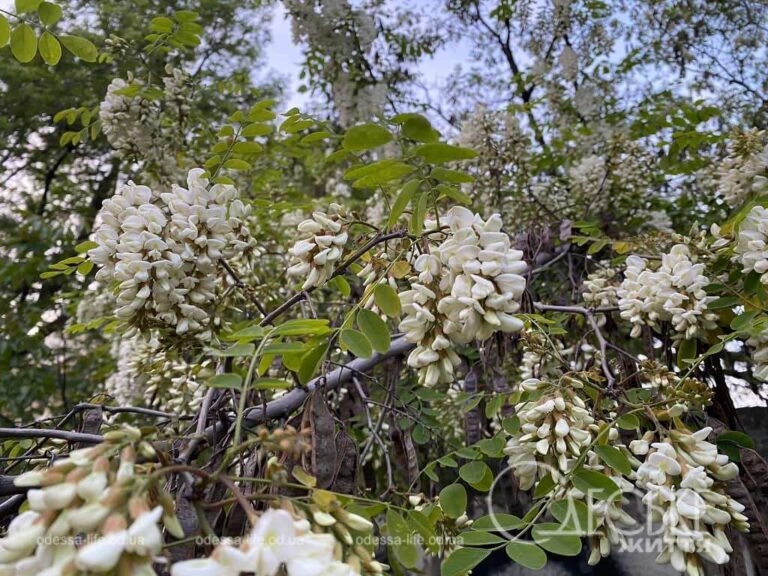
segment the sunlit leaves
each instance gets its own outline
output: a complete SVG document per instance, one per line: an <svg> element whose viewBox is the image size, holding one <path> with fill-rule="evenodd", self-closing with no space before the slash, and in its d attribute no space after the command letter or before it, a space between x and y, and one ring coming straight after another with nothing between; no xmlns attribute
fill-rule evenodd
<svg viewBox="0 0 768 576"><path fill-rule="evenodd" d="M345 149L355 152L365 151L385 144L391 141L393 137L391 133L384 127L374 124L363 124L349 129L343 137L342 144Z"/></svg>
<svg viewBox="0 0 768 576"><path fill-rule="evenodd" d="M475 158L477 156L477 152L468 148L451 145L444 143L429 143L418 146L414 149L415 154L420 157L426 162L433 164L438 164Z"/></svg>
<svg viewBox="0 0 768 576"><path fill-rule="evenodd" d="M50 65L56 65L60 60L62 53L61 45L53 35L47 31L44 31L39 40L38 47L41 56L46 63Z"/></svg>
<svg viewBox="0 0 768 576"><path fill-rule="evenodd" d="M521 541L511 541L506 545L505 550L510 559L524 567L533 570L538 570L544 567L547 562L547 557L545 552L534 543Z"/></svg>
<svg viewBox="0 0 768 576"><path fill-rule="evenodd" d="M390 317L396 317L400 314L401 306L400 300L398 294L387 284L380 284L376 286L374 293L374 299L376 304L383 313Z"/></svg>
<svg viewBox="0 0 768 576"><path fill-rule="evenodd" d="M39 5L38 14L41 22L47 26L51 26L58 22L62 16L62 8L56 4L49 2L43 2Z"/></svg>
<svg viewBox="0 0 768 576"><path fill-rule="evenodd" d="M443 488L439 494L441 506L445 514L452 518L458 518L465 513L467 504L467 495L466 490L462 484L458 483L454 483Z"/></svg>
<svg viewBox="0 0 768 576"><path fill-rule="evenodd" d="M373 351L372 345L369 339L362 333L353 329L345 329L341 331L339 339L341 345L358 357L363 358L368 358L372 355Z"/></svg>
<svg viewBox="0 0 768 576"><path fill-rule="evenodd" d="M11 31L9 22L7 18L0 13L0 48L4 47L10 40Z"/></svg>
<svg viewBox="0 0 768 576"><path fill-rule="evenodd" d="M391 341L389 330L386 324L378 315L371 311L366 309L362 309L358 312L357 319L357 323L360 330L367 338L370 342L374 350L381 353L385 353L389 349Z"/></svg>
<svg viewBox="0 0 768 576"><path fill-rule="evenodd" d="M35 56L37 52L37 38L32 27L25 23L21 23L14 28L10 38L11 51L14 56L19 62L24 63L30 62Z"/></svg>
<svg viewBox="0 0 768 576"><path fill-rule="evenodd" d="M491 554L491 550L478 549L474 548L460 548L455 550L445 559L441 565L441 576L462 576L466 574Z"/></svg>
<svg viewBox="0 0 768 576"><path fill-rule="evenodd" d="M96 46L87 39L79 36L67 35L59 36L60 43L73 55L87 62L95 62L98 54Z"/></svg>

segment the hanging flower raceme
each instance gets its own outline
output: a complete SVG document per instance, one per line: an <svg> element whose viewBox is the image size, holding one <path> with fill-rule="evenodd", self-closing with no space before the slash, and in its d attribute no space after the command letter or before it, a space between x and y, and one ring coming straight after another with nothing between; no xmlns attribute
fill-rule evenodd
<svg viewBox="0 0 768 576"><path fill-rule="evenodd" d="M164 348L156 337L147 340L140 336L130 338L122 337L112 343L113 354L116 359L116 369L105 382L105 391L121 405L131 405L141 401L179 415L192 413L200 407L206 390L204 381L214 375L213 362L210 358L197 362L188 361L181 350Z"/></svg>
<svg viewBox="0 0 768 576"><path fill-rule="evenodd" d="M244 222L250 210L237 198L237 191L232 185L216 184L211 187L201 168L189 170L186 189L175 185L168 191L158 191L129 182L112 198L105 201L100 213L100 222L92 238L99 246L89 251L89 257L99 268L96 279L118 285L116 316L138 330L156 327L171 327L177 334L194 333L202 338L209 338L212 321L212 308L216 299L216 281L222 272L220 265L223 259L255 253L254 243Z"/></svg>
<svg viewBox="0 0 768 576"><path fill-rule="evenodd" d="M288 275L304 277L303 290L319 286L326 282L331 276L340 262L349 237L345 209L337 204L331 204L328 213L318 211L313 213L311 218L303 221L297 226L302 238L295 243L290 252L294 259L294 263L288 270Z"/></svg>
<svg viewBox="0 0 768 576"><path fill-rule="evenodd" d="M625 278L617 292L622 317L632 324L631 337L640 336L644 324L657 329L661 322L669 321L677 333L676 337L688 339L703 336L705 332L716 327L717 315L706 308L716 298L708 295L704 289L710 282L704 271L704 264L693 261L686 245L678 244L662 257L661 266L656 270L651 269L646 259L633 255L628 257L626 263Z"/></svg>
<svg viewBox="0 0 768 576"><path fill-rule="evenodd" d="M14 481L17 486L30 488L27 493L28 511L17 517L11 525L7 536L0 540L0 574L57 576L99 573L119 573L141 575L155 575L152 563L163 547L162 525L176 537L183 537L183 531L175 515L172 498L163 490L161 479L154 479L144 473L151 464L139 465L136 461L137 453L151 460L156 454L137 428L126 427L105 434L105 441L93 447L75 450L46 469L24 473Z"/></svg>
<svg viewBox="0 0 768 576"><path fill-rule="evenodd" d="M250 533L239 546L226 542L218 546L210 557L179 562L172 565L171 576L236 576L244 572L252 573L258 576L274 576L284 567L287 576L351 576L361 574L380 574L384 567L365 553L349 557L345 563L341 559L341 543L337 534L345 534L348 539L344 544L351 544L352 540L349 529L367 534L374 527L368 520L353 514L337 512L335 516L325 512L315 512L312 522L305 518L296 517L285 509L268 509L259 517ZM361 547L354 547L360 553Z"/></svg>
<svg viewBox="0 0 768 576"><path fill-rule="evenodd" d="M143 93L147 88L142 81L129 75L127 81L116 77L109 85L104 99L99 106L99 117L103 131L110 145L122 156L147 163L149 170L165 179L177 173L176 157L183 143L181 126L190 109L189 79L183 71L168 65L165 70L166 74L162 79L163 88L151 87L152 91L161 92L150 98Z"/></svg>
<svg viewBox="0 0 768 576"><path fill-rule="evenodd" d="M717 190L731 207L738 207L749 196L754 193L764 191L768 185L766 177L768 173L768 149L763 144L763 131L751 130L739 135L729 144L729 153L726 159L722 161L717 169L718 186Z"/></svg>
<svg viewBox="0 0 768 576"><path fill-rule="evenodd" d="M560 388L542 380L529 379L519 385L524 392L541 394L535 401L522 401L514 407L520 422L520 435L511 436L504 451L509 457L509 465L520 483L520 489L527 490L532 488L539 479L549 474L556 483L570 470L573 460L579 457L592 442L594 433L594 420L584 402L574 390L569 387Z"/></svg>
<svg viewBox="0 0 768 576"><path fill-rule="evenodd" d="M764 285L768 285L768 209L757 204L749 212L739 226L736 244L734 248L734 260L742 265L744 273L755 272L761 275L761 281Z"/></svg>
<svg viewBox="0 0 768 576"><path fill-rule="evenodd" d="M509 333L519 331L524 323L514 315L519 309L521 296L525 288L524 273L527 267L520 251L512 249L509 236L501 230L501 218L496 214L485 220L463 207L453 207L440 222L430 221L426 223L428 249L415 258L414 269L417 275L410 279L410 289L399 295L405 316L400 326L408 341L418 344L407 360L410 366L420 369L420 382L429 385L453 380L453 368L458 365L458 358L451 349L453 345L485 340L498 331Z"/></svg>
<svg viewBox="0 0 768 576"><path fill-rule="evenodd" d="M664 532L662 538L662 550L656 562L671 564L676 570L695 576L704 574L701 558L717 564L726 564L733 550L725 531L729 525L740 531L748 531L747 517L743 515L744 506L727 495L723 483L738 475L738 467L717 451L717 447L705 440L713 429L708 427L695 432L674 430L662 441L652 443L653 435L630 445L636 455L645 457L637 472L636 486L646 491L643 501L647 504L654 519L662 522Z"/></svg>

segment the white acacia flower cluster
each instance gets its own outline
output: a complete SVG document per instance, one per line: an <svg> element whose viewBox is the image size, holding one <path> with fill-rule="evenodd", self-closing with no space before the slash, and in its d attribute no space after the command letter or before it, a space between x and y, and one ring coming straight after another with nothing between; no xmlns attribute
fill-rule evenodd
<svg viewBox="0 0 768 576"><path fill-rule="evenodd" d="M297 42L305 43L324 59L321 75L328 86L342 126L347 127L370 118L381 111L386 101L386 85L365 73L363 61L367 59L377 34L374 18L364 10L356 8L346 0L287 0L284 4L291 17L294 38Z"/></svg>
<svg viewBox="0 0 768 576"><path fill-rule="evenodd" d="M283 566L287 576L352 576L360 574L363 568L367 573L377 574L383 572L383 566L371 559L363 566L354 566L339 559L338 541L331 533L312 532L310 522L305 519L295 519L288 511L280 509L269 509L260 516L249 535L239 547L226 543L219 545L210 557L179 562L171 567L171 576L236 576L244 572L252 573L258 576L275 576ZM358 527L368 531L373 527L368 521L359 516L349 515ZM323 515L321 520L335 523L336 519L328 513L318 513Z"/></svg>
<svg viewBox="0 0 768 576"><path fill-rule="evenodd" d="M628 256L626 263L625 278L619 287L617 293L622 317L632 324L631 337L639 337L644 324L658 329L660 322L669 321L679 337L689 339L701 336L716 326L717 315L706 308L715 297L707 295L704 289L710 282L705 273L704 264L694 262L686 245L677 244L662 259L661 266L656 270L649 268L647 260L636 255Z"/></svg>
<svg viewBox="0 0 768 576"><path fill-rule="evenodd" d="M453 345L485 340L498 331L509 333L519 331L524 323L513 314L519 310L521 297L525 287L524 274L527 268L521 251L512 249L509 236L501 231L502 221L498 214L485 220L465 208L456 206L452 208L440 222L440 226L447 226L447 230L439 230L436 222L427 222L426 230L435 230L429 236L429 249L415 258L414 267L417 277L411 279L411 288L399 295L405 317L399 326L408 341L416 343L417 347L409 354L408 365L419 369L419 381L426 385L453 381L453 368L458 365L458 358L452 349Z"/></svg>
<svg viewBox="0 0 768 576"><path fill-rule="evenodd" d="M160 409L180 415L193 413L199 408L206 390L203 380L213 375L212 361L207 359L199 363L186 361L179 353L175 353L164 348L157 339L146 340L139 335L132 338L121 338L113 343L113 353L117 360L117 368L105 382L105 392L114 398L121 405L134 405L141 400Z"/></svg>
<svg viewBox="0 0 768 576"><path fill-rule="evenodd" d="M593 308L609 308L618 306L618 270L611 268L602 268L590 274L589 274L582 287L582 298L586 307ZM605 314L599 314L596 318L600 326L605 325L606 319Z"/></svg>
<svg viewBox="0 0 768 576"><path fill-rule="evenodd" d="M729 154L721 163L717 169L716 173L718 184L717 190L731 207L737 207L745 201L748 196L754 192L764 192L768 186L768 146L763 145L763 131L752 130L740 135L729 145Z"/></svg>
<svg viewBox="0 0 768 576"><path fill-rule="evenodd" d="M155 450L147 443L140 441L141 434L137 429L127 428L122 431L107 432L105 443L89 448L75 450L43 471L30 471L16 478L16 486L32 488L27 492L28 511L18 516L11 525L8 535L0 540L0 574L15 576L55 576L112 572L139 575L154 575L153 562L162 549L163 539L160 522L177 537L183 537L183 531L174 513L172 501L167 495L164 505L151 504L147 496L149 490L144 478L139 481L136 462L136 447L143 456L152 456ZM153 486L153 490L163 490L160 486Z"/></svg>
<svg viewBox="0 0 768 576"><path fill-rule="evenodd" d="M734 259L742 265L744 273L749 273L753 271L761 275L761 281L764 285L768 285L768 209L757 204L749 212L739 226L736 243L734 247Z"/></svg>
<svg viewBox="0 0 768 576"><path fill-rule="evenodd" d="M320 286L330 278L342 258L349 237L345 208L332 202L327 213L319 211L313 213L312 217L299 223L298 228L303 237L295 243L290 251L295 263L287 269L288 276L306 277L302 286L303 290Z"/></svg>
<svg viewBox="0 0 768 576"><path fill-rule="evenodd" d="M181 146L179 125L188 113L190 108L189 80L186 74L181 70L168 65L162 81L164 90L162 96L156 99L145 98L140 95L132 96L118 93L134 85L144 86L141 81L130 76L125 80L116 77L108 86L107 93L99 108L99 116L103 131L110 145L121 155L141 161L146 161L162 178L172 177L176 171L176 156Z"/></svg>
<svg viewBox="0 0 768 576"><path fill-rule="evenodd" d="M220 184L210 185L201 168L189 170L186 189L174 184L169 192L161 192L129 182L114 196L105 201L100 212L100 222L92 238L99 246L89 251L89 257L99 268L96 279L117 284L116 317L141 330L153 327L171 327L177 334L194 333L203 338L209 337L212 323L212 311L216 297L216 284L222 259L254 252L253 241L245 222L250 210L237 197L237 191L233 186Z"/></svg>
<svg viewBox="0 0 768 576"><path fill-rule="evenodd" d="M763 330L759 333L752 336L747 340L747 344L753 349L751 357L754 364L753 371L754 377L768 382L768 331Z"/></svg>
<svg viewBox="0 0 768 576"><path fill-rule="evenodd" d="M515 409L521 424L519 436L511 436L505 449L510 467L519 481L521 490L527 490L533 487L537 480L550 473L554 482L559 482L562 475L567 474L572 466L572 461L584 452L592 441L594 420L582 399L570 389L559 389L542 380L532 379L521 383L521 389L530 392L545 391L537 400L516 404Z"/></svg>
<svg viewBox="0 0 768 576"><path fill-rule="evenodd" d="M671 564L674 569L695 576L705 574L699 558L718 564L726 564L733 550L724 530L729 525L740 531L747 531L749 527L743 506L726 494L722 483L738 475L738 467L717 451L717 447L705 440L713 429L704 428L694 433L673 432L674 438L652 443L647 439L633 442L630 447L636 455L645 456L645 460L637 470L637 486L646 492L643 501L649 506L654 519L662 522L664 530L662 537L662 550L656 562Z"/></svg>

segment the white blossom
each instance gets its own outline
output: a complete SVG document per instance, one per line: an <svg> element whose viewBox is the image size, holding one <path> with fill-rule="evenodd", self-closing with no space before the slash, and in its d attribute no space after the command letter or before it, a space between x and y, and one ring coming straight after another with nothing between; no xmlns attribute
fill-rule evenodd
<svg viewBox="0 0 768 576"><path fill-rule="evenodd" d="M734 248L734 259L742 265L745 274L753 272L760 274L762 283L768 286L768 211L764 206L756 205L749 212L739 226L736 244Z"/></svg>
<svg viewBox="0 0 768 576"><path fill-rule="evenodd" d="M501 218L496 214L485 220L463 207L453 207L439 223L449 229L438 231L437 221L427 222L426 230L431 230L429 251L418 254L413 265L417 277L411 280L411 288L401 293L400 298L405 317L399 325L407 340L418 344L408 357L408 365L418 369L420 382L427 385L453 381L454 370L459 364L459 358L453 350L453 345L485 340L496 332L516 332L522 328L522 322L514 315L519 309L519 302L525 287L524 273L527 267L520 251L512 249L510 239L501 229Z"/></svg>
<svg viewBox="0 0 768 576"><path fill-rule="evenodd" d="M96 279L118 285L115 316L140 329L162 326L173 328L177 334L193 333L203 338L210 335L211 319L210 309L216 300L216 281L222 259L231 258L254 246L244 220L250 210L236 197L238 192L233 186L220 184L210 185L201 168L189 170L186 189L175 185L168 191L158 191L129 182L114 196L104 202L93 238L99 246L89 251L89 257L99 268Z"/></svg>
<svg viewBox="0 0 768 576"><path fill-rule="evenodd" d="M704 264L694 262L687 247L681 243L673 247L669 254L663 255L661 265L657 270L650 269L647 259L633 255L628 257L626 263L625 278L617 292L622 317L632 324L631 336L638 337L644 324L658 329L661 322L669 321L679 336L688 339L701 336L707 331L714 328L717 316L706 308L715 297L707 295L704 289L710 282L704 271Z"/></svg>
<svg viewBox="0 0 768 576"><path fill-rule="evenodd" d="M328 213L318 211L313 213L312 218L302 221L297 227L302 236L291 249L289 253L293 256L294 264L288 268L288 275L304 277L303 290L322 285L329 279L340 262L349 237L347 227L345 210L339 204L331 204Z"/></svg>

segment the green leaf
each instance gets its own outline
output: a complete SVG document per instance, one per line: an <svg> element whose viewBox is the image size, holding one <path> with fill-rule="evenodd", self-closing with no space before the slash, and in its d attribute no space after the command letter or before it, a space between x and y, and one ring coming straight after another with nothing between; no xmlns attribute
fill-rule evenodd
<svg viewBox="0 0 768 576"><path fill-rule="evenodd" d="M238 170L238 171L247 170L251 169L251 164L243 160L239 159L231 158L224 163L223 167L227 169Z"/></svg>
<svg viewBox="0 0 768 576"><path fill-rule="evenodd" d="M677 357L677 366L681 369L686 369L690 363L689 361L696 358L698 345L697 344L697 340L694 338L688 340L684 340L678 344Z"/></svg>
<svg viewBox="0 0 768 576"><path fill-rule="evenodd" d="M741 301L739 297L733 296L723 296L725 297L720 297L713 301L709 303L708 308L714 310L718 309L729 308L739 305Z"/></svg>
<svg viewBox="0 0 768 576"><path fill-rule="evenodd" d="M477 546L497 544L504 542L506 540L498 536L487 531L480 531L470 530L461 533L459 536L460 540L459 545L464 546Z"/></svg>
<svg viewBox="0 0 768 576"><path fill-rule="evenodd" d="M407 206L410 202L415 192L419 187L421 183L419 180L410 180L403 185L392 207L387 224L387 228L390 229L395 225Z"/></svg>
<svg viewBox="0 0 768 576"><path fill-rule="evenodd" d="M51 26L60 20L62 16L62 9L56 4L49 2L42 2L38 9L38 15L42 23L47 26Z"/></svg>
<svg viewBox="0 0 768 576"><path fill-rule="evenodd" d="M521 424L519 416L515 415L508 418L503 419L502 426L505 432L510 435L515 435L520 431Z"/></svg>
<svg viewBox="0 0 768 576"><path fill-rule="evenodd" d="M37 38L33 29L27 23L21 23L15 27L10 37L11 51L14 56L19 62L24 63L30 62L35 56L37 52Z"/></svg>
<svg viewBox="0 0 768 576"><path fill-rule="evenodd" d="M439 164L449 162L476 158L477 152L471 149L442 143L428 143L416 147L413 152L422 158L427 162L433 164Z"/></svg>
<svg viewBox="0 0 768 576"><path fill-rule="evenodd" d="M15 0L15 6L17 13L24 13L33 11L37 10L42 0Z"/></svg>
<svg viewBox="0 0 768 576"><path fill-rule="evenodd" d="M245 344L237 344L226 349L222 350L214 350L213 354L220 357L237 357L252 356L255 351L255 346L250 343Z"/></svg>
<svg viewBox="0 0 768 576"><path fill-rule="evenodd" d="M629 460L620 450L612 446L603 445L593 447L594 451L604 463L614 470L626 476L630 475L632 471L632 468Z"/></svg>
<svg viewBox="0 0 768 576"><path fill-rule="evenodd" d="M619 488L610 478L605 475L595 471L586 469L580 469L573 477L573 483L575 487L585 494L600 500L611 500L619 496L621 492Z"/></svg>
<svg viewBox="0 0 768 576"><path fill-rule="evenodd" d="M755 443L751 437L741 432L731 430L724 432L717 437L717 443L724 442L730 442L735 444L740 447L751 449L755 449Z"/></svg>
<svg viewBox="0 0 768 576"><path fill-rule="evenodd" d="M374 300L379 309L385 314L390 317L396 317L400 315L401 305L399 297L395 291L387 284L380 284L376 286L374 293Z"/></svg>
<svg viewBox="0 0 768 576"><path fill-rule="evenodd" d="M589 508L583 501L570 498L563 500L559 500L551 504L549 510L556 519L563 525L576 533L583 534L592 534L597 526L597 521L591 513Z"/></svg>
<svg viewBox="0 0 768 576"><path fill-rule="evenodd" d="M222 340L229 341L236 341L245 340L250 341L260 339L264 336L264 328L257 325L248 326L235 332L222 335Z"/></svg>
<svg viewBox="0 0 768 576"><path fill-rule="evenodd" d="M514 562L532 570L538 570L544 567L547 562L547 557L545 552L535 544L530 542L516 541L512 541L507 544L505 548L506 553Z"/></svg>
<svg viewBox="0 0 768 576"><path fill-rule="evenodd" d="M262 107L255 106L251 110L248 115L248 120L252 122L265 122L270 121L276 118L276 115L273 111L265 109Z"/></svg>
<svg viewBox="0 0 768 576"><path fill-rule="evenodd" d="M505 531L518 530L524 526L523 522L519 517L509 514L501 513L497 513L481 517L472 524L473 530L494 531Z"/></svg>
<svg viewBox="0 0 768 576"><path fill-rule="evenodd" d="M179 10L174 13L174 18L180 23L190 22L198 19L199 15L197 12L189 10Z"/></svg>
<svg viewBox="0 0 768 576"><path fill-rule="evenodd" d="M59 36L60 43L71 53L75 56L87 62L95 62L98 55L98 51L95 45L84 37L69 35Z"/></svg>
<svg viewBox="0 0 768 576"><path fill-rule="evenodd" d="M458 483L454 483L442 489L439 495L440 503L443 510L446 515L451 518L458 518L465 513L467 504L467 495L466 490L462 484Z"/></svg>
<svg viewBox="0 0 768 576"><path fill-rule="evenodd" d="M339 340L342 345L356 356L360 358L370 358L373 352L372 346L370 340L362 333L353 329L345 329L341 331Z"/></svg>
<svg viewBox="0 0 768 576"><path fill-rule="evenodd" d="M534 498L538 499L548 494L556 485L555 481L553 480L552 475L548 473L548 474L541 478L541 479L537 484L534 490Z"/></svg>
<svg viewBox="0 0 768 576"><path fill-rule="evenodd" d="M406 119L402 124L402 133L406 137L419 142L434 142L439 139L440 133L432 127L428 119L419 114L408 114Z"/></svg>
<svg viewBox="0 0 768 576"><path fill-rule="evenodd" d="M317 479L302 468L298 466L294 466L291 471L291 473L297 481L306 486L311 488L315 487L317 483Z"/></svg>
<svg viewBox="0 0 768 576"><path fill-rule="evenodd" d="M319 365L324 357L327 350L327 343L325 342L312 348L304 354L301 358L297 372L297 375L301 384L305 384L309 382L317 370Z"/></svg>
<svg viewBox="0 0 768 576"><path fill-rule="evenodd" d="M77 272L83 276L87 276L91 272L94 267L94 263L90 261L86 261L77 266Z"/></svg>
<svg viewBox="0 0 768 576"><path fill-rule="evenodd" d="M637 415L633 414L626 414L617 419L616 423L619 428L626 430L633 430L637 429L640 425L640 421Z"/></svg>
<svg viewBox="0 0 768 576"><path fill-rule="evenodd" d="M38 49L43 60L49 65L54 66L59 62L62 54L62 49L57 39L47 31L44 31L42 35L40 36L38 44Z"/></svg>
<svg viewBox="0 0 768 576"><path fill-rule="evenodd" d="M306 349L306 345L299 342L277 342L275 343L267 344L263 349L263 353L266 355L279 355L291 353L304 352Z"/></svg>
<svg viewBox="0 0 768 576"><path fill-rule="evenodd" d="M475 461L462 465L459 471L459 475L463 480L469 484L474 484L482 480L489 468L483 461Z"/></svg>
<svg viewBox="0 0 768 576"><path fill-rule="evenodd" d="M309 144L325 140L334 136L331 133L326 131L319 131L308 134L299 141L303 144Z"/></svg>
<svg viewBox="0 0 768 576"><path fill-rule="evenodd" d="M241 130L241 136L246 137L254 137L266 135L270 134L273 130L272 126L268 124L258 123L254 123L246 126Z"/></svg>
<svg viewBox="0 0 768 576"><path fill-rule="evenodd" d="M463 576L467 574L482 561L490 555L491 550L467 548L460 548L453 551L441 564L441 576Z"/></svg>
<svg viewBox="0 0 768 576"><path fill-rule="evenodd" d="M90 250L98 247L97 243L93 241L88 240L78 244L75 248L76 253L83 254Z"/></svg>
<svg viewBox="0 0 768 576"><path fill-rule="evenodd" d="M750 325L755 318L760 314L760 310L750 310L743 313L736 317L731 321L730 326L733 330L741 330L745 328Z"/></svg>
<svg viewBox="0 0 768 576"><path fill-rule="evenodd" d="M417 565L419 557L418 549L410 536L412 532L403 516L392 508L389 508L386 515L387 533L396 558L407 568L413 568Z"/></svg>
<svg viewBox="0 0 768 576"><path fill-rule="evenodd" d="M327 334L330 330L328 319L297 319L290 320L274 328L271 332L272 337L283 336L306 336Z"/></svg>
<svg viewBox="0 0 768 576"><path fill-rule="evenodd" d="M238 142L233 145L233 150L235 153L249 155L260 153L263 149L262 145L256 142ZM226 168L226 162L225 165Z"/></svg>
<svg viewBox="0 0 768 576"><path fill-rule="evenodd" d="M371 311L366 309L362 309L358 312L357 319L357 323L360 330L368 339L372 345L374 350L381 353L388 352L391 342L389 331L386 324L378 315Z"/></svg>
<svg viewBox="0 0 768 576"><path fill-rule="evenodd" d="M561 525L554 523L542 523L535 525L532 529L532 535L535 542L542 548L553 553L565 556L575 556L579 554L582 548L582 542L580 537L566 532Z"/></svg>
<svg viewBox="0 0 768 576"><path fill-rule="evenodd" d="M437 541L434 523L425 513L417 510L408 511L408 519L411 526L416 528L416 531L422 536L424 543L427 549L436 553L439 551L439 545Z"/></svg>
<svg viewBox="0 0 768 576"><path fill-rule="evenodd" d="M251 386L252 389L261 390L280 390L289 389L293 387L292 383L285 380L276 378L265 377L263 378L257 378L253 379Z"/></svg>
<svg viewBox="0 0 768 576"><path fill-rule="evenodd" d="M424 220L426 215L427 207L430 195L428 192L423 192L413 201L414 209L411 216L410 226L410 230L413 234L418 235L422 233L424 226Z"/></svg>
<svg viewBox="0 0 768 576"><path fill-rule="evenodd" d="M10 24L7 18L0 13L0 48L4 47L10 40Z"/></svg>
<svg viewBox="0 0 768 576"><path fill-rule="evenodd" d="M150 22L150 28L153 32L157 32L162 34L169 33L173 30L174 26L174 22L169 18L160 16L153 18Z"/></svg>
<svg viewBox="0 0 768 576"><path fill-rule="evenodd" d="M430 177L442 181L456 184L467 183L474 181L474 178L470 175L462 171L452 170L440 167L434 167L430 173Z"/></svg>
<svg viewBox="0 0 768 576"><path fill-rule="evenodd" d="M243 379L239 374L233 373L225 373L221 374L218 374L209 379L205 383L205 385L212 388L232 388L239 389L241 388Z"/></svg>
<svg viewBox="0 0 768 576"><path fill-rule="evenodd" d="M375 124L362 124L364 125L355 126L349 129L343 137L342 144L345 149L355 152L362 151L374 148L390 142L393 138L391 133L387 129Z"/></svg>
<svg viewBox="0 0 768 576"><path fill-rule="evenodd" d="M369 188L373 188L401 178L413 172L415 168L411 165L400 162L395 162L355 180L352 186L354 189Z"/></svg>

